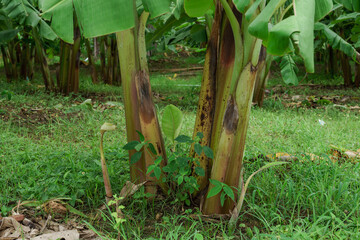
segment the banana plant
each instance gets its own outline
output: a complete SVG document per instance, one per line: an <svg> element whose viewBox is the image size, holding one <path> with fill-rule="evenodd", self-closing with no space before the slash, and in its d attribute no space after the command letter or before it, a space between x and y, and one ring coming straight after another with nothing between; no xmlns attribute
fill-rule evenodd
<svg viewBox="0 0 360 240"><path fill-rule="evenodd" d="M360 13L357 4L345 0L340 2L333 8L337 10L335 16L335 11L331 16L336 18L330 21L328 20L316 23L315 28L330 46L333 49L339 50L341 55L341 64L345 87L360 87L360 78L359 69L360 55L355 48L360 48L360 36L359 27ZM352 71L350 63L350 60L354 60L356 69L355 80L353 83ZM351 37L345 37L351 33Z"/></svg>
<svg viewBox="0 0 360 240"><path fill-rule="evenodd" d="M13 44L9 44L9 42L13 40L17 35L19 31L19 30L14 27L11 21L11 20L4 11L2 5L0 5L0 46L2 55L2 59L3 59L6 77L8 81L10 81L15 77L17 73L16 64L12 63L14 59L10 56L12 56L13 48L12 49ZM6 46L8 45L9 47Z"/></svg>
<svg viewBox="0 0 360 240"><path fill-rule="evenodd" d="M32 3L31 1L27 0L2 0L1 2L3 7L2 9L5 14L18 26L18 29L22 31L25 39L29 37L27 32L23 31L28 29L35 43L35 47L40 64L45 86L47 90L54 90L55 86L54 82L51 77L49 68L47 62L46 56L44 50L41 45L42 45L41 39L44 38L49 40L53 40L57 37L50 27L47 22L42 19L39 12ZM27 45L24 49L23 54L25 55L22 66L24 67L26 63L31 63L30 59L30 50ZM9 43L9 48L10 56L12 55L11 52L13 52L11 43Z"/></svg>
<svg viewBox="0 0 360 240"><path fill-rule="evenodd" d="M304 60L307 71L314 72L313 45L314 24L332 9L332 0L295 0L291 2L284 0L248 0L244 1L238 0L184 0L184 8L190 17L204 16L210 10L215 12L208 44L195 129L194 133L203 132L201 145L210 146L216 155L213 161L204 156L200 157L199 164L207 173L197 180L202 190L198 193L209 192L214 186L208 183L210 179L235 189L239 187L240 174L243 166L242 162L256 76L261 72L259 66L266 61L264 44L268 53L274 55L283 55L294 52L300 55ZM128 142L137 141L151 143L155 148L156 154L146 150L140 155L130 150L130 159L137 160L131 167L131 177L134 182L146 182L146 192L156 193L156 181L146 174L148 166L153 164L154 155L162 156L162 164L166 164L166 154L156 112L152 100L146 56L145 25L149 16L153 18L168 12L170 8L170 0L143 0L144 9L139 17L135 0L111 0L100 3L96 0L41 0L45 14L52 18L52 26L56 33L66 41L73 42L73 14L76 14L82 34L88 38L116 32L117 42L123 86L126 123ZM219 194L204 200L203 212L207 214L218 213L228 213L234 209L235 202L228 200L222 206ZM290 14L277 24L272 25L274 15L285 3Z"/></svg>
<svg viewBox="0 0 360 240"><path fill-rule="evenodd" d="M205 157L199 159L202 167L209 170L209 174L199 180L201 187L204 189L208 186L207 192L211 191L214 186L212 184L208 185L208 178L224 183L231 187L238 188L245 146L245 142L256 76L261 74L261 66L265 60L265 52L261 45L265 46L268 53L274 55L284 55L294 51L303 58L308 72L314 72L313 45L314 24L329 12L332 8L332 1L328 0L315 1L311 0L296 0L291 2L283 0L231 1L222 0L213 2L204 0L185 0L185 9L190 16L199 16L205 14L210 8L215 8L215 15L207 51L199 103L196 121L195 132L204 132L204 137L201 144L211 146L215 154L215 158L212 162ZM234 209L234 202L229 200L222 207L220 203L220 194L205 199L203 212L207 214L220 213L228 213ZM276 23L274 17L281 9L288 12L287 17Z"/></svg>

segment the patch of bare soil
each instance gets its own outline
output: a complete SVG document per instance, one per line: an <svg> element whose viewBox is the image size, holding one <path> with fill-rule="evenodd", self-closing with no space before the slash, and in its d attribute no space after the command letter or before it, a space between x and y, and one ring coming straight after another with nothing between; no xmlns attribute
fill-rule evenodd
<svg viewBox="0 0 360 240"><path fill-rule="evenodd" d="M59 118L66 119L81 118L82 114L79 112L64 113L61 109L52 108L54 109L43 108L39 108L32 106L24 105L21 107L15 107L11 105L7 104L2 104L0 101L0 119L6 122L11 120L13 123L17 123L22 126L30 127L32 126L46 124L50 123L55 122L55 120Z"/></svg>
<svg viewBox="0 0 360 240"><path fill-rule="evenodd" d="M344 95L334 95L329 92L326 92L326 90L342 90L346 89L342 86L334 85L302 84L304 85L295 86L291 88L292 92L310 92L307 94L289 95L287 92L288 88L284 86L276 86L272 88L266 90L266 99L281 100L284 106L292 108L298 107L313 108L323 108L328 105L332 105L336 107L352 110L359 111L360 113L360 106L348 106L349 104L352 105L359 103L360 105L360 96ZM322 95L317 92L324 93ZM303 90L306 88L308 91Z"/></svg>

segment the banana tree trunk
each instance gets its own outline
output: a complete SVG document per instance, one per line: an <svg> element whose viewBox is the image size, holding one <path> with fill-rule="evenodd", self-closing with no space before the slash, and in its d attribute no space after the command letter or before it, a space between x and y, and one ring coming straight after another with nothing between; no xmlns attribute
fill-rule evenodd
<svg viewBox="0 0 360 240"><path fill-rule="evenodd" d="M90 43L88 39L85 39L85 44L87 52L89 63L90 68L91 72L91 76L93 84L96 84L98 82L97 77L97 73L96 66L94 61L93 52L91 49Z"/></svg>
<svg viewBox="0 0 360 240"><path fill-rule="evenodd" d="M74 27L74 43L71 52L70 68L69 75L69 79L71 79L71 85L69 85L70 88L68 92L72 92L77 93L79 90L79 77L80 57L80 45L81 37L80 30L78 24L76 20L76 15L73 16L75 16Z"/></svg>
<svg viewBox="0 0 360 240"><path fill-rule="evenodd" d="M67 96L70 92L77 93L79 89L79 76L80 54L80 42L81 38L80 31L75 14L74 17L74 44L69 44L61 41L60 54L60 61L59 80L58 78L59 86L59 91Z"/></svg>
<svg viewBox="0 0 360 240"><path fill-rule="evenodd" d="M258 70L259 74L257 74L255 82L255 85L253 99L253 103L257 104L260 107L262 107L264 98L265 96L266 84L270 74L270 68L272 61L272 57L270 56L266 56L266 61L265 61L258 65Z"/></svg>
<svg viewBox="0 0 360 240"><path fill-rule="evenodd" d="M18 61L17 60L15 43L13 39L12 42L11 40L8 45L9 55L11 69L12 75L13 80L18 78L17 65Z"/></svg>
<svg viewBox="0 0 360 240"><path fill-rule="evenodd" d="M39 58L40 65L43 78L45 87L47 91L54 91L55 89L55 85L51 76L47 61L47 60L44 49L42 47L38 32L36 28L34 28L32 29L33 37L35 42L35 46L38 58Z"/></svg>
<svg viewBox="0 0 360 240"><path fill-rule="evenodd" d="M26 33L23 34L22 50L21 55L20 72L20 78L25 79L29 78L28 77L27 75L28 71L27 69L29 64L28 63L30 51L30 48L28 40L28 34Z"/></svg>
<svg viewBox="0 0 360 240"><path fill-rule="evenodd" d="M107 79L106 66L106 58L105 43L107 36L105 36L101 38L100 45L100 56L101 72L102 78L104 83L106 83Z"/></svg>
<svg viewBox="0 0 360 240"><path fill-rule="evenodd" d="M219 48L220 21L221 15L220 7L217 9L214 16L215 20L213 24L211 24L211 31L209 38L208 45L205 58L205 62L198 106L193 137L194 139L199 131L205 136L200 140L200 144L204 146L210 146L211 144L212 126L214 118L216 94L216 86L217 60ZM211 159L207 158L204 153L198 158L199 166L205 170L205 175L202 177L196 175L199 186L199 193L207 187L209 181L208 179L212 164ZM190 155L195 156L194 146L192 146Z"/></svg>
<svg viewBox="0 0 360 240"><path fill-rule="evenodd" d="M148 73L147 69L146 52L144 54L145 44L145 24L149 14L145 11L137 23L136 27L131 29L116 33L117 42L124 96L125 114L126 120L127 138L128 142L140 139L136 131L140 131L144 135L145 139L154 145L158 155L163 157L162 164L166 164L167 160L162 135L160 130L155 108L152 100L152 96ZM157 190L156 186L157 182L163 190L166 190L166 186L155 179L146 174L148 166L154 163L154 155L144 149L141 159L135 164L131 165L130 170L131 180L138 183L148 181L145 187L146 192L155 194ZM135 152L133 150L129 152L130 159ZM133 1L134 11L136 11L135 1Z"/></svg>
<svg viewBox="0 0 360 240"><path fill-rule="evenodd" d="M7 51L3 45L1 45L2 58L4 63L4 67L7 80L8 81L10 82L12 78L12 68L10 63L9 56Z"/></svg>
<svg viewBox="0 0 360 240"><path fill-rule="evenodd" d="M348 57L343 53L341 53L341 62L342 70L344 81L344 86L347 87L351 87L353 85L352 78L352 74L350 62L349 57Z"/></svg>
<svg viewBox="0 0 360 240"><path fill-rule="evenodd" d="M112 39L109 37L108 36L105 42L106 50L106 57L107 61L106 74L107 77L106 82L107 84L112 85L113 83L113 74L112 69L113 71L112 51L111 45Z"/></svg>
<svg viewBox="0 0 360 240"><path fill-rule="evenodd" d="M67 94L67 85L68 87L70 81L69 80L68 75L70 63L70 57L71 45L61 40L60 45L60 65L58 77L58 87L60 92L64 94Z"/></svg>
<svg viewBox="0 0 360 240"><path fill-rule="evenodd" d="M34 71L34 63L35 47L33 43L32 42L30 49L27 62L28 62L27 75L31 81L33 79Z"/></svg>
<svg viewBox="0 0 360 240"><path fill-rule="evenodd" d="M210 178L227 184L232 187L238 188L246 137L256 77L265 61L265 49L261 49L261 42L248 34L247 29L249 22L236 10L231 1L217 1L215 17L205 62L204 75L197 115L195 133L200 130L207 133L205 136L211 136L209 140L205 143L210 145L214 152L214 158L211 169ZM204 214L219 214L228 213L235 207L234 203L230 201L226 201L224 206L221 205L220 194L209 198L205 198L202 210ZM208 159L203 165L205 169L211 164ZM216 99L214 104L207 103L208 99ZM215 92L215 97L209 98L209 93ZM214 186L210 184L207 191L209 193ZM209 106L214 107L214 115L210 115L212 110Z"/></svg>
<svg viewBox="0 0 360 240"><path fill-rule="evenodd" d="M360 87L360 64L356 63L355 64L355 80L354 85L357 89L358 88Z"/></svg>

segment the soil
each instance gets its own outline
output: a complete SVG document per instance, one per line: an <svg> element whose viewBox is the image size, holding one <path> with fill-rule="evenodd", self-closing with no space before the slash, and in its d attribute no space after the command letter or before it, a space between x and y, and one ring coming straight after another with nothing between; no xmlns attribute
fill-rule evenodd
<svg viewBox="0 0 360 240"><path fill-rule="evenodd" d="M24 105L19 108L6 104L0 102L0 119L6 122L11 121L25 127L37 126L54 122L58 118L68 119L81 118L82 116L81 112L76 112L66 113L59 109L36 108L28 105Z"/></svg>

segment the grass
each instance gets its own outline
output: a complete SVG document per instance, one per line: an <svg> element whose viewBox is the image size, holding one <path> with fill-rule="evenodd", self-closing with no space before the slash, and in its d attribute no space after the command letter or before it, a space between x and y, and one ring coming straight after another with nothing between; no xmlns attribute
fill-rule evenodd
<svg viewBox="0 0 360 240"><path fill-rule="evenodd" d="M335 163L328 158L330 144L355 151L360 148L359 111L337 108L332 104L318 108L290 108L283 105L282 92L274 99L271 94L265 101L263 108L253 107L248 134L245 158L246 177L265 164L265 160L257 156L282 152L296 154L300 159L291 164L267 170L256 176L250 185L238 225L234 231L228 228L226 219L197 219L198 209L188 209L170 205L168 199L158 199L148 203L141 190L132 198L124 202L126 221L119 230L124 239L346 239L359 239L360 227L360 164L343 161ZM39 75L30 84L19 81L11 84L7 83L4 78L0 79L0 92L4 89L13 92L11 101L4 97L0 98L0 210L4 216L17 202L32 199L43 201L58 197L67 197L70 204L90 215L90 224L109 237L116 238L118 233L114 229L114 221L104 209L105 219L94 217L104 200L104 189L102 180L99 149L100 127L105 121L117 124L117 131L105 134L105 155L114 192L118 193L129 178L128 154L121 148L126 142L125 123L121 88L104 85L92 85L88 75L84 70L81 74L81 94L68 97L44 93ZM186 116L181 134L191 135L194 123L197 98L201 76L170 79L159 74L152 74L151 82L161 121L162 108L170 103L180 106ZM332 94L358 96L360 90L339 89L335 90L321 89L316 92L318 96ZM284 86L287 95L310 94L301 90ZM321 160L311 160L301 153L311 153L321 156ZM82 103L88 98L92 99L92 107ZM277 85L278 79L270 79L270 86ZM360 105L355 98L349 105ZM327 124L319 125L319 119ZM109 101L118 103L109 106Z"/></svg>

